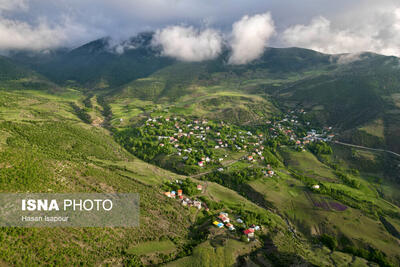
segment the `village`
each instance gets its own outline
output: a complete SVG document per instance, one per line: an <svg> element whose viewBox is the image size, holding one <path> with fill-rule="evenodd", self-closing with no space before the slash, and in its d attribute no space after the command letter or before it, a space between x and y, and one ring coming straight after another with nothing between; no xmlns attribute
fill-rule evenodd
<svg viewBox="0 0 400 267"><path fill-rule="evenodd" d="M143 150L147 157L163 154L167 156L170 162L180 162L187 166L189 172L200 172L206 169L216 169L223 171L223 167L233 161L243 160L249 163L258 163L266 166L270 165L265 159L265 151L274 144L289 146L298 151L305 151L310 143L331 141L335 136L332 132L332 127L324 127L320 130L311 128L311 122L305 121L302 117L307 113L302 109L290 110L280 117L265 121L266 128L260 129L244 130L237 126L222 121L216 122L203 119L191 119L179 117L149 117L139 130L140 142L132 142L136 152ZM265 172L271 171L268 167ZM266 175L271 176L271 172Z"/></svg>
<svg viewBox="0 0 400 267"><path fill-rule="evenodd" d="M188 176L225 185L225 179L234 179L233 183L239 183L245 179L251 179L249 176L270 178L274 177L279 178L273 168L278 164L273 162L275 157L273 154L277 147L285 146L298 151L305 151L312 148L311 144L328 142L334 138L331 127L324 127L320 129L313 129L311 123L304 119L305 110L300 109L290 110L279 117L275 117L265 121L265 124L260 127L241 127L222 121L217 122L204 119L162 116L148 117L143 124L131 129L123 141L128 150L145 160L157 163L167 162L163 167ZM230 214L222 209L211 209L201 197L204 193L203 184L187 179L165 182L162 188L165 196L177 201L183 206L205 211L212 218L209 223L214 228L226 231L248 241L255 240L255 233L260 230L261 226L253 224L247 225L246 221L238 214ZM227 170L243 171L240 179ZM319 191L319 184L314 184L311 189Z"/></svg>
<svg viewBox="0 0 400 267"><path fill-rule="evenodd" d="M307 113L304 109L297 109L293 110L290 110L285 114L283 118L272 121L267 119L266 124L269 125L269 130L270 138L275 139L284 136L288 138L286 141L286 145L291 145L295 149L299 151L305 151L308 144L315 142L327 142L331 141L335 136L332 132L333 128L329 126L330 127L324 127L320 130L313 129L311 126L311 122L305 121L302 123L300 118Z"/></svg>
<svg viewBox="0 0 400 267"><path fill-rule="evenodd" d="M238 216L232 216L237 218L235 219L231 219L228 213L222 211L212 216L212 225L219 229L224 229L235 234L239 236L244 235L245 239L247 242L255 240L255 232L261 230L261 226L255 225L253 224L247 227L245 221ZM210 210L205 203L196 198L190 198L189 196L185 195L183 189L177 189L176 191L174 190L164 192L164 195L169 198L176 199L181 205L189 208L191 207L195 208L199 210L203 209L207 212L210 212ZM203 192L203 186L197 183L196 188L199 194ZM177 179L174 183L172 182L168 183L171 185L182 185L183 181ZM241 229L241 231L236 231L236 228Z"/></svg>

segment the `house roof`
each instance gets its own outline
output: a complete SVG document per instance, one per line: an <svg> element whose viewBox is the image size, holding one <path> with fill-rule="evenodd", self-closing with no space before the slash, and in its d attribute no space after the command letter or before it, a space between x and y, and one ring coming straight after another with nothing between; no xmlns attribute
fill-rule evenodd
<svg viewBox="0 0 400 267"><path fill-rule="evenodd" d="M242 232L246 235L251 234L249 233L253 233L248 229L246 230L245 230Z"/></svg>

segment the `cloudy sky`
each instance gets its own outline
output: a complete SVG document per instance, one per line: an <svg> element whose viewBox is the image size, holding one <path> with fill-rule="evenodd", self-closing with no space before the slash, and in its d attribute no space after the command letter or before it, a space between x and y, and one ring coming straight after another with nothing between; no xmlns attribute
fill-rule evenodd
<svg viewBox="0 0 400 267"><path fill-rule="evenodd" d="M395 0L260 0L94 0L0 0L0 50L15 49L31 49L38 50L59 47L75 47L100 37L110 36L117 40L121 40L142 31L156 31L153 43L163 48L163 53L182 60L195 61L213 58L219 54L224 45L232 48L231 64L241 64L255 59L266 46L283 47L295 46L309 48L327 53L354 53L362 51L370 51L388 55L400 56L400 1Z"/></svg>

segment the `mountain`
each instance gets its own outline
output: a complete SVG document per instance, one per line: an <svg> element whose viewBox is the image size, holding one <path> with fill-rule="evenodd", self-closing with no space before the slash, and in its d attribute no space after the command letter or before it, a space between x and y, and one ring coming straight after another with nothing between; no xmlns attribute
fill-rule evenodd
<svg viewBox="0 0 400 267"><path fill-rule="evenodd" d="M399 59L370 53L329 55L302 48L267 48L259 59L244 65L228 65L227 60L230 52L227 47L217 59L200 62L182 62L161 55L160 50L151 45L152 33L143 33L115 45L109 38L99 39L72 50L62 49L37 52L15 51L0 59L0 192L136 192L140 194L140 226L136 228L0 228L0 265L112 265L135 266L147 265L196 266L397 266L400 262L399 240L400 236L400 157L385 150L400 152L400 106ZM222 220L227 215L235 230L226 225L219 228L213 224ZM166 197L166 192L183 190L184 199Z"/></svg>
<svg viewBox="0 0 400 267"><path fill-rule="evenodd" d="M336 64L336 69L317 76L301 80L286 87L279 88L275 93L280 102L289 103L293 105L300 105L310 110L310 118L325 124L333 125L343 131L343 140L353 143L373 147L383 147L398 152L400 148L398 140L399 108L397 96L400 92L399 65L398 58L388 57L372 54L363 54L362 59L346 64Z"/></svg>
<svg viewBox="0 0 400 267"><path fill-rule="evenodd" d="M57 83L63 84L68 83L93 88L103 87L112 88L128 82L134 79L147 76L157 70L174 62L172 59L158 56L159 52L153 48L150 44L152 33L142 33L116 46L112 46L110 38L102 38L91 42L70 51L54 51L50 56L46 54L29 57L23 53L16 53L12 56L16 61L27 63L35 70ZM118 50L122 49L124 53ZM44 58L44 60L39 59Z"/></svg>
<svg viewBox="0 0 400 267"><path fill-rule="evenodd" d="M29 68L29 66L17 63L13 60L6 57L0 57L0 88L3 89L8 90L12 88L15 89L25 89L48 90L59 90L60 88L43 76Z"/></svg>

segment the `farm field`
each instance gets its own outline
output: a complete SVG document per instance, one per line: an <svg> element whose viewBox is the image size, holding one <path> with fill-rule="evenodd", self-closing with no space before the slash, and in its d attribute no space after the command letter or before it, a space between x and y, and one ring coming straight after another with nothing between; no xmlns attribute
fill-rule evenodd
<svg viewBox="0 0 400 267"><path fill-rule="evenodd" d="M140 244L140 246L133 246L126 251L128 254L143 255L147 255L153 253L162 253L171 252L175 249L175 245L171 241L167 240L169 241L152 241Z"/></svg>
<svg viewBox="0 0 400 267"><path fill-rule="evenodd" d="M294 152L283 148L281 152L285 160L289 166L295 169L299 172L305 175L310 176L322 181L335 181L336 177L330 168L319 161L312 153L308 152Z"/></svg>

